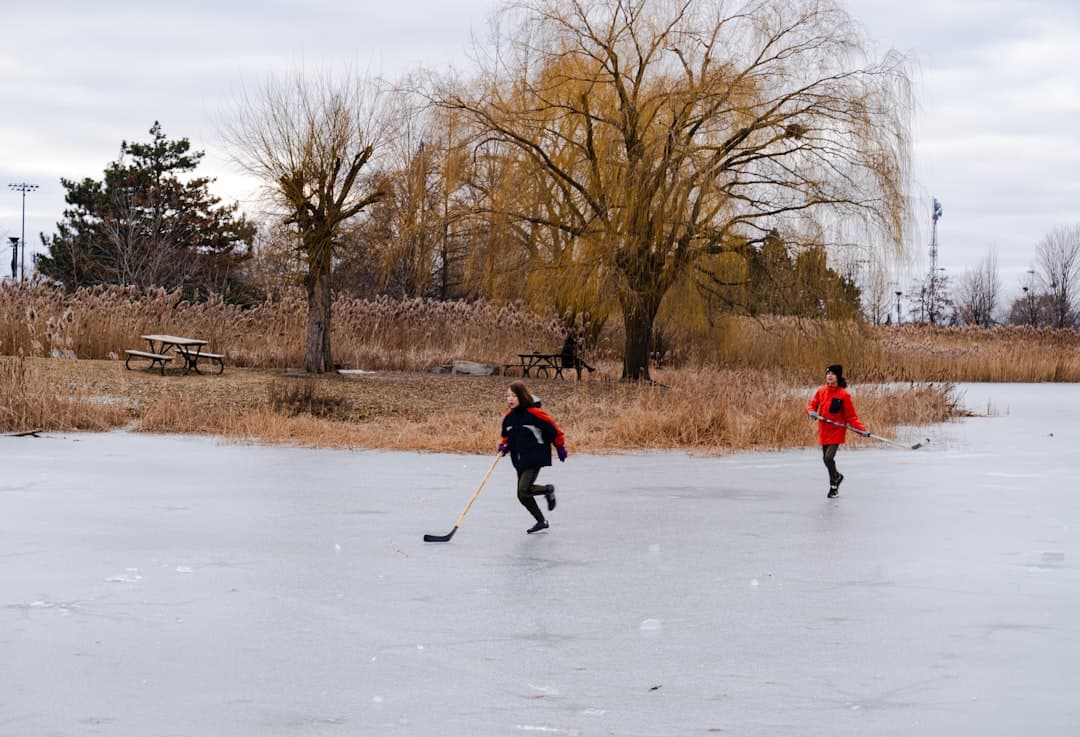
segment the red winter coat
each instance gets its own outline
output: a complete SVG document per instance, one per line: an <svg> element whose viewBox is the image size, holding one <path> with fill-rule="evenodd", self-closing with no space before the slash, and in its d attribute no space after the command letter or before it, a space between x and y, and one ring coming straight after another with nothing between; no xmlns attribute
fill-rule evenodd
<svg viewBox="0 0 1080 737"><path fill-rule="evenodd" d="M849 392L844 388L824 385L816 391L807 406L807 412L816 412L822 417L842 424L846 424L865 433L865 428L858 417ZM818 421L819 444L823 445L840 444L845 443L846 429L823 421Z"/></svg>

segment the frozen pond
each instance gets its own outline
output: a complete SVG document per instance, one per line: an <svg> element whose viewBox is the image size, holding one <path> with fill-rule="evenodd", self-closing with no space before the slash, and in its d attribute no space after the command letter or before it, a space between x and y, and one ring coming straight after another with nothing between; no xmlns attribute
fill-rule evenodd
<svg viewBox="0 0 1080 737"><path fill-rule="evenodd" d="M1080 733L1080 595L1077 480L1080 476L1080 386L968 385L965 404L993 415L900 434L904 441L932 440L918 452L882 445L837 456L846 478L838 500L825 500L826 477L818 449L706 458L678 454L576 455L540 475L559 489L550 532L526 536L531 519L515 500L510 462L502 462L450 544L425 544L422 534L448 532L494 457L237 446L204 439L110 433L0 439L0 737L238 737L392 735L415 737L789 735L800 737L949 735L1070 737Z"/></svg>

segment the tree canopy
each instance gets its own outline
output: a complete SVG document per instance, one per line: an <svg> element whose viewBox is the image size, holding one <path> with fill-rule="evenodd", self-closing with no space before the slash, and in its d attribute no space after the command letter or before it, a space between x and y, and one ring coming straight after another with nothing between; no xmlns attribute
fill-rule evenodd
<svg viewBox="0 0 1080 737"><path fill-rule="evenodd" d="M457 112L474 127L474 157L500 162L502 185L487 202L493 218L515 229L530 261L555 265L585 290L601 289L617 302L626 330L623 378L647 379L654 320L664 300L678 298L678 291L707 285L708 279L687 277L695 270L707 272L715 254L762 248L773 233L792 249L831 248L869 243L901 248L910 221L907 199L909 107L906 61L895 54L872 60L846 12L828 0L663 0L523 0L505 6L496 44L480 76L469 85L447 85L434 93L440 106Z"/></svg>
<svg viewBox="0 0 1080 737"><path fill-rule="evenodd" d="M224 205L210 191L211 177L182 178L195 171L204 153L191 150L189 139L169 140L157 121L150 129L150 143L121 142L120 158L108 165L101 180L86 178L81 181L61 179L68 207L54 237L44 239L48 252L37 262L40 272L63 283L69 289L98 284L177 287L190 296L195 290L230 293L235 300L241 298L240 267L250 254L256 227L237 212L239 205Z"/></svg>

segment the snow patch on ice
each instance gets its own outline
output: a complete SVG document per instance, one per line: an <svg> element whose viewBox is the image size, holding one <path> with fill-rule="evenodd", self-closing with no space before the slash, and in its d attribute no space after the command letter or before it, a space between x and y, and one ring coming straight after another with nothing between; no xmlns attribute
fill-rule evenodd
<svg viewBox="0 0 1080 737"><path fill-rule="evenodd" d="M540 686L530 683L527 685L532 689L539 692L543 693L546 695L558 695L559 693L558 689L554 687L546 686Z"/></svg>
<svg viewBox="0 0 1080 737"><path fill-rule="evenodd" d="M114 583L136 583L142 580L143 577L141 575L138 568L127 568L125 573L114 576L108 577L104 580L107 582Z"/></svg>
<svg viewBox="0 0 1080 737"><path fill-rule="evenodd" d="M663 624L659 619L649 618L642 621L639 626L639 630L642 635L656 635L663 631Z"/></svg>

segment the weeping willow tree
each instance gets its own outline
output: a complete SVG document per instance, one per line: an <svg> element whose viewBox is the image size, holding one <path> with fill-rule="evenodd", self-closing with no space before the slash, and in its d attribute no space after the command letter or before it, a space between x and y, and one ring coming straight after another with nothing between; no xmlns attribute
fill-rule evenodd
<svg viewBox="0 0 1080 737"><path fill-rule="evenodd" d="M495 19L495 41L476 80L467 85L446 84L434 93L438 105L458 112L473 126L476 156L500 162L500 173L489 182L488 213L523 246L515 258L546 267L548 281L561 274L565 289L611 295L625 324L624 379L648 379L653 326L663 301L683 299L685 291L707 287L716 254L762 245L773 232L792 247L832 248L869 243L901 249L910 220L906 197L909 151L909 85L905 59L894 54L872 59L847 13L829 0L525 0L508 4Z"/></svg>
<svg viewBox="0 0 1080 737"><path fill-rule="evenodd" d="M377 292L397 297L429 297L444 300L470 297L465 264L473 234L469 231L474 222L467 184L471 156L459 137L459 127L449 112L432 108L408 94L407 81L397 93L397 114L380 158L381 167L376 177L385 196L370 207L367 217L349 229L346 239L358 246L345 253L335 268L335 283L340 289L363 293Z"/></svg>
<svg viewBox="0 0 1080 737"><path fill-rule="evenodd" d="M578 215L550 178L534 176L506 147L486 145L479 150L470 178L473 200L474 232L480 235L472 243L468 272L472 275L475 291L500 301L524 300L545 312L559 314L568 329L576 328L579 338L593 337L607 318L615 295L605 278L606 272L594 260L595 249L587 247L586 241L594 233L563 227Z"/></svg>

